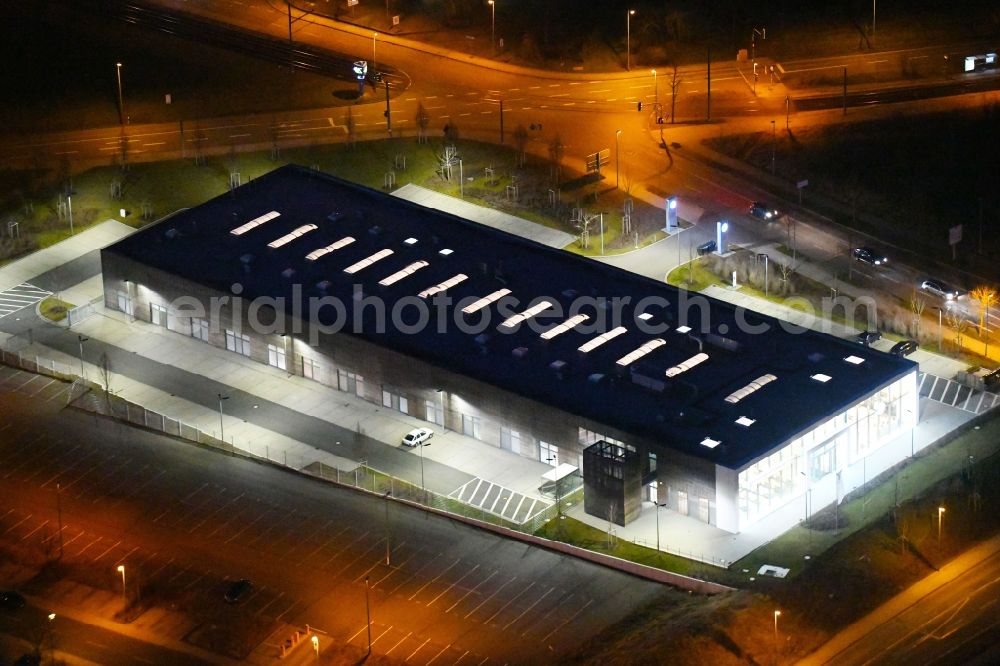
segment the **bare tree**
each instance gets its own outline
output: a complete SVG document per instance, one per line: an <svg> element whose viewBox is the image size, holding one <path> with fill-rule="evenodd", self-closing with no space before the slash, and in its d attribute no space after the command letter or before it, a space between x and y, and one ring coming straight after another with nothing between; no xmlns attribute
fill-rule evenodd
<svg viewBox="0 0 1000 666"><path fill-rule="evenodd" d="M528 132L522 124L518 124L514 131L515 161L518 167L523 167L526 159L526 148L529 138Z"/></svg>
<svg viewBox="0 0 1000 666"><path fill-rule="evenodd" d="M989 307L995 302L997 295L996 291L990 287L983 285L975 288L968 294L979 303L979 322L978 326L980 336L982 336L986 330L987 317Z"/></svg>
<svg viewBox="0 0 1000 666"><path fill-rule="evenodd" d="M104 389L105 400L108 407L109 413L111 413L111 383L113 375L110 360L106 352L102 352L99 361L98 369L100 381Z"/></svg>
<svg viewBox="0 0 1000 666"><path fill-rule="evenodd" d="M679 69L677 63L670 64L671 70L669 84L671 95L671 105L670 122L672 125L675 121L675 112L678 89L683 80L679 73Z"/></svg>
<svg viewBox="0 0 1000 666"><path fill-rule="evenodd" d="M559 184L561 173L561 162L564 156L565 150L565 146L562 141L560 135L557 133L549 144L548 149L553 175L553 179L556 185Z"/></svg>
<svg viewBox="0 0 1000 666"><path fill-rule="evenodd" d="M956 345L960 350L962 346L963 334L965 330L970 322L960 313L954 312L950 312L947 314L948 324L956 331Z"/></svg>
<svg viewBox="0 0 1000 666"><path fill-rule="evenodd" d="M910 308L914 315L913 321L914 333L914 337L919 340L920 336L921 322L921 317L926 305L925 301L917 296L915 290L910 300Z"/></svg>
<svg viewBox="0 0 1000 666"><path fill-rule="evenodd" d="M348 144L352 149L356 143L357 133L356 123L353 117L353 113L351 107L348 107L347 114L344 123L346 129Z"/></svg>
<svg viewBox="0 0 1000 666"><path fill-rule="evenodd" d="M460 139L460 134L458 126L454 122L448 121L443 129L443 134L444 138L449 144L453 145Z"/></svg>
<svg viewBox="0 0 1000 666"><path fill-rule="evenodd" d="M419 102L415 116L415 121L418 127L418 143L426 143L428 139L427 134L427 129L429 125L430 118L428 113L422 102Z"/></svg>

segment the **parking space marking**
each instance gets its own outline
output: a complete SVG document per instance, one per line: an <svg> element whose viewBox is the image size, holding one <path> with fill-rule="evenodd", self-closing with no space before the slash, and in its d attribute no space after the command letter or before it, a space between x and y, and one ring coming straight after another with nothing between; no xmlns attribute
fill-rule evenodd
<svg viewBox="0 0 1000 666"><path fill-rule="evenodd" d="M428 661L426 662L424 666L429 666L439 657L452 647L453 643L449 643L437 653Z"/></svg>
<svg viewBox="0 0 1000 666"><path fill-rule="evenodd" d="M500 615L503 611L523 595L536 585L536 581L530 581L528 585L520 592L512 598L486 620L482 623L486 625L491 623L493 619Z"/></svg>
<svg viewBox="0 0 1000 666"><path fill-rule="evenodd" d="M7 528L4 532L0 533L0 537L5 536L9 532L31 518L33 514L29 514L16 523Z"/></svg>
<svg viewBox="0 0 1000 666"><path fill-rule="evenodd" d="M412 572L408 577L401 581L397 586L387 593L388 596L392 596L398 592L405 584L412 580L421 572L439 559L443 555L439 552L436 552L433 558L424 562L424 564Z"/></svg>
<svg viewBox="0 0 1000 666"><path fill-rule="evenodd" d="M449 613L470 595L477 590L480 586L484 584L494 577L499 572L495 569L492 573L471 589L467 590L465 594L461 597L447 609L446 608L445 613Z"/></svg>
<svg viewBox="0 0 1000 666"><path fill-rule="evenodd" d="M429 585L440 578L443 575L461 561L461 558L456 558L456 560L439 574L425 583L412 594L408 599L408 600L412 601L419 593Z"/></svg>
<svg viewBox="0 0 1000 666"><path fill-rule="evenodd" d="M540 642L545 643L555 634L577 617L593 603L593 599L588 599L587 603L547 634L539 640Z"/></svg>
<svg viewBox="0 0 1000 666"><path fill-rule="evenodd" d="M394 650L411 636L412 636L413 632L411 631L404 636L388 650L382 654L386 655L390 654Z"/></svg>
<svg viewBox="0 0 1000 666"><path fill-rule="evenodd" d="M99 555L95 557L92 561L96 563L100 560L106 555L108 554L121 543L121 540L118 540L111 546L104 551Z"/></svg>
<svg viewBox="0 0 1000 666"><path fill-rule="evenodd" d="M548 591L547 591L527 607L516 617L501 628L504 631L508 630L511 626L517 622L548 596L556 588L550 587Z"/></svg>
<svg viewBox="0 0 1000 666"><path fill-rule="evenodd" d="M24 541L34 534L38 531L42 529L47 525L49 521L45 519L45 521L41 523L25 535L21 540Z"/></svg>
<svg viewBox="0 0 1000 666"><path fill-rule="evenodd" d="M476 564L473 568L468 571L455 581L448 585L442 592L429 602L427 604L428 608L465 578L480 568L480 564Z"/></svg>
<svg viewBox="0 0 1000 666"><path fill-rule="evenodd" d="M495 596L508 585L514 582L518 578L513 576L510 580L504 583L491 594L482 601L467 614L463 618L467 619Z"/></svg>

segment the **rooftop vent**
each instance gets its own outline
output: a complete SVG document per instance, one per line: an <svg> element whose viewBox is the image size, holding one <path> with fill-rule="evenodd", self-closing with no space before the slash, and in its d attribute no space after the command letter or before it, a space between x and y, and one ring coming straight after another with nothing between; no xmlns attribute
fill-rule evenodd
<svg viewBox="0 0 1000 666"><path fill-rule="evenodd" d="M526 347L521 346L513 349L511 353L515 358L522 359L526 357L530 350Z"/></svg>
<svg viewBox="0 0 1000 666"><path fill-rule="evenodd" d="M380 226L376 225L374 225L368 229L368 234L372 236L376 236L380 234L382 230Z"/></svg>
<svg viewBox="0 0 1000 666"><path fill-rule="evenodd" d="M288 267L281 272L282 277L286 279L291 279L296 273L295 268Z"/></svg>
<svg viewBox="0 0 1000 666"><path fill-rule="evenodd" d="M178 237L179 233L177 229L172 227L167 230L164 234L165 238L172 240Z"/></svg>

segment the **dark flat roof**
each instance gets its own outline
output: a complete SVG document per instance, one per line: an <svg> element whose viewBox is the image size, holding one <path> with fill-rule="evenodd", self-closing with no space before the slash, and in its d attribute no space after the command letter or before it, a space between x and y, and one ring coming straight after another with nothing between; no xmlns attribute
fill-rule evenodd
<svg viewBox="0 0 1000 666"><path fill-rule="evenodd" d="M403 326L376 331L373 308L363 311L360 336L379 345L736 470L886 384L914 370L915 363L821 333L782 331L775 319L669 286L571 253L554 249L301 167L287 165L236 190L138 232L105 250L229 294L234 282L243 285L243 298L292 296L293 284L300 284L304 297L337 296L347 305L347 331L355 327L351 310L356 285L361 285L365 296L380 296L389 304L420 300L418 293L462 274L468 277L445 291L455 301L444 309L451 324L442 332L436 327L437 311L431 306L431 325L418 332L400 330L416 322L418 307L403 307ZM512 312L522 312L541 298L563 307L563 316L535 318L550 329L576 314L587 314L590 320L547 341L524 325L514 334L499 333L498 326ZM500 301L486 306L491 322L482 332L468 332L453 324L456 309L504 288L518 303L499 314ZM615 321L596 327L594 322L613 311L596 304L598 297L628 299L621 309L621 323L627 330L584 354L578 347L619 326ZM681 302L695 297L707 305L709 327L702 329L700 310L694 310L687 333L678 331ZM627 367L616 361L657 338L664 343ZM767 375L775 377L733 404L725 398ZM384 249L393 252L350 275L343 270ZM347 237L355 240L312 261L305 256ZM643 332L638 325L639 309L652 316L642 325L663 325L670 329L659 333ZM262 216L272 218L238 236L230 232ZM708 358L668 378L666 370L682 368L700 353ZM743 332L736 316L750 324L768 328L766 333ZM267 245L297 230L303 233L275 249ZM706 437L721 443L713 449L701 444ZM574 311L568 309L582 297L590 300ZM740 416L755 421L749 426L736 423ZM378 284L391 275L398 279L387 286ZM637 307L644 297L659 303ZM849 355L863 360L859 365L844 360ZM819 374L831 377L824 384L812 377Z"/></svg>

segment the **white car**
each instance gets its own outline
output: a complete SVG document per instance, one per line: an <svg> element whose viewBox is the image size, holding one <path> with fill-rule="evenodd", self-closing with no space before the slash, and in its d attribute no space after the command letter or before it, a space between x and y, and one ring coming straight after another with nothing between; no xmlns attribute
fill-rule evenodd
<svg viewBox="0 0 1000 666"><path fill-rule="evenodd" d="M423 427L412 430L404 436L401 443L405 446L414 447L422 445L433 436L433 431L429 428Z"/></svg>

